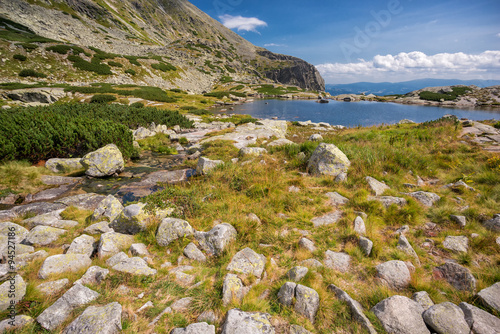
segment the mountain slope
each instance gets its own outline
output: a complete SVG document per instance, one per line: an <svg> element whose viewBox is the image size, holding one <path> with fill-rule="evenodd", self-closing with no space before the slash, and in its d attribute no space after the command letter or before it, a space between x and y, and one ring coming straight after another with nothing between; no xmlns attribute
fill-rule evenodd
<svg viewBox="0 0 500 334"><path fill-rule="evenodd" d="M235 80L251 83L265 82L266 77L284 84L293 84L305 89L324 91L324 81L313 66L298 58L276 55L264 49L255 46L204 13L186 0L0 0L0 15L28 28L38 35L65 43L87 48L91 47L118 55L142 57L161 56L180 70L174 75L165 76L154 73L142 76L144 83L167 88L178 88L187 89L197 92L211 90L222 78L230 76ZM127 83L131 78L118 74L106 80Z"/></svg>

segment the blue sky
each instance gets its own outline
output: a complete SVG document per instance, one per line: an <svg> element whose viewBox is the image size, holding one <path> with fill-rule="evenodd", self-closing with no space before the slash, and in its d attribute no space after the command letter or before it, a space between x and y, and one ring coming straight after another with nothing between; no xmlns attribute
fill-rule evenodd
<svg viewBox="0 0 500 334"><path fill-rule="evenodd" d="M264 47L274 52L296 56L316 65L328 83L346 83L362 81L380 82L385 81L403 81L424 78L486 79L500 79L500 0L447 0L443 1L435 0L338 0L334 1L316 0L276 0L272 1L254 0L191 0L193 4L244 37L255 45Z"/></svg>

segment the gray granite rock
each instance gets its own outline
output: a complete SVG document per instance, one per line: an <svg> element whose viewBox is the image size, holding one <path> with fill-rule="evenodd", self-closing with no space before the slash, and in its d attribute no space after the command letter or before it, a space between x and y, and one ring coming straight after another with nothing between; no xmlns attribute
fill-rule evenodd
<svg viewBox="0 0 500 334"><path fill-rule="evenodd" d="M323 267L323 265L320 261L310 258L312 259L307 259L300 262L300 265L310 268L318 268Z"/></svg>
<svg viewBox="0 0 500 334"><path fill-rule="evenodd" d="M299 282L301 280L305 277L309 270L307 267L297 266L289 270L286 275L289 279L295 282Z"/></svg>
<svg viewBox="0 0 500 334"><path fill-rule="evenodd" d="M474 291L476 288L476 280L470 271L470 270L458 264L452 262L448 262L440 266L435 268L433 273L435 278L443 278L447 281L458 290L469 291Z"/></svg>
<svg viewBox="0 0 500 334"><path fill-rule="evenodd" d="M425 206L429 207L433 206L436 202L440 200L440 198L437 194L429 192L417 191L418 192L407 193L407 195L412 197Z"/></svg>
<svg viewBox="0 0 500 334"><path fill-rule="evenodd" d="M477 294L482 303L487 306L497 311L498 312L500 312L500 282L497 282L491 286L482 290Z"/></svg>
<svg viewBox="0 0 500 334"><path fill-rule="evenodd" d="M349 166L350 168L351 163L345 154L333 144L320 143L313 153L308 163L307 169L310 174L315 175L327 175L335 177L342 173L347 173Z"/></svg>
<svg viewBox="0 0 500 334"><path fill-rule="evenodd" d="M423 308L416 302L406 297L395 295L380 302L374 306L371 310L380 321L382 324L386 332L393 334L430 334L422 318Z"/></svg>
<svg viewBox="0 0 500 334"><path fill-rule="evenodd" d="M398 197L388 196L378 196L376 197L372 196L368 196L368 200L371 201L377 201L381 203L386 208L387 208L392 205L403 206L407 204L407 203L406 199Z"/></svg>
<svg viewBox="0 0 500 334"><path fill-rule="evenodd" d="M314 227L317 227L329 225L333 224L339 221L342 217L342 212L340 211L333 211L322 216L313 218L311 221L313 223Z"/></svg>
<svg viewBox="0 0 500 334"><path fill-rule="evenodd" d="M385 191L391 189L383 182L381 182L372 177L368 176L364 179L367 181L369 186L376 196L378 196L382 195Z"/></svg>
<svg viewBox="0 0 500 334"><path fill-rule="evenodd" d="M470 330L469 326L465 320L463 311L459 307L454 304L449 302L438 304L431 307L424 312L422 316L426 324L438 334L456 333L457 334L469 334Z"/></svg>
<svg viewBox="0 0 500 334"><path fill-rule="evenodd" d="M99 293L92 290L79 284L76 284L71 288L53 304L44 310L36 319L41 326L47 330L53 331L67 319L75 309L91 302L99 296Z"/></svg>
<svg viewBox="0 0 500 334"><path fill-rule="evenodd" d="M366 227L363 219L359 216L357 216L354 221L353 223L354 227L354 232L359 235L363 237L366 233Z"/></svg>
<svg viewBox="0 0 500 334"><path fill-rule="evenodd" d="M411 280L410 272L407 266L403 261L393 260L380 264L376 266L377 273L377 277L385 284L389 287L393 289L401 289L406 288L409 284Z"/></svg>
<svg viewBox="0 0 500 334"><path fill-rule="evenodd" d="M69 171L82 169L84 168L82 164L81 163L81 158L53 158L46 161L45 166L46 168L55 173L62 172L67 172Z"/></svg>
<svg viewBox="0 0 500 334"><path fill-rule="evenodd" d="M410 243L404 235L405 234L401 234L399 238L398 243L397 249L401 250L402 251L415 258L417 264L420 264L420 262L419 258L417 254Z"/></svg>
<svg viewBox="0 0 500 334"><path fill-rule="evenodd" d="M241 303L244 296L249 292L249 288L245 287L243 283L240 278L233 274L227 274L224 279L223 285L222 298L222 302L224 306L226 306L233 302Z"/></svg>
<svg viewBox="0 0 500 334"><path fill-rule="evenodd" d="M105 198L106 196L93 193L84 193L86 194L81 194L63 198L56 201L56 203L60 203L69 206L73 206L79 209L84 210L90 210L94 211L98 206Z"/></svg>
<svg viewBox="0 0 500 334"><path fill-rule="evenodd" d="M30 233L27 229L20 225L10 222L2 222L4 223L0 223L0 236L7 237L5 238L10 238L11 241L17 244L21 243L27 236Z"/></svg>
<svg viewBox="0 0 500 334"><path fill-rule="evenodd" d="M74 285L75 284L88 285L90 284L94 285L101 284L102 282L106 277L109 273L109 270L98 266L93 266L89 268L88 268L86 272L79 280L75 281Z"/></svg>
<svg viewBox="0 0 500 334"><path fill-rule="evenodd" d="M170 334L215 334L215 327L214 325L210 325L205 322L198 322L200 323L195 323L191 324L185 328L176 328L171 331Z"/></svg>
<svg viewBox="0 0 500 334"><path fill-rule="evenodd" d="M59 274L67 272L77 272L89 268L91 265L91 261L89 257L85 255L81 254L60 254L51 256L45 259L38 273L38 277L42 279L47 279L50 275Z"/></svg>
<svg viewBox="0 0 500 334"><path fill-rule="evenodd" d="M110 224L109 227L115 231L119 233L128 234L133 235L142 232L146 230L149 222L149 216L144 209L145 205L144 203L139 203L135 204L129 205L122 210Z"/></svg>
<svg viewBox="0 0 500 334"><path fill-rule="evenodd" d="M295 303L294 308L296 312L304 316L314 323L315 321L316 314L319 308L320 302L319 294L313 289L302 285L298 284L295 289Z"/></svg>
<svg viewBox="0 0 500 334"><path fill-rule="evenodd" d="M200 157L196 168L197 173L201 175L209 173L211 171L220 165L222 165L225 163L221 160L212 160L205 157Z"/></svg>
<svg viewBox="0 0 500 334"><path fill-rule="evenodd" d="M205 310L207 311L204 311L198 316L196 320L199 322L204 322L211 323L213 324L218 322L218 318L214 311L210 310Z"/></svg>
<svg viewBox="0 0 500 334"><path fill-rule="evenodd" d="M181 219L171 218L166 218L162 220L162 221L158 229L156 236L157 243L161 246L167 246L176 239L185 237L193 235L195 231L187 221Z"/></svg>
<svg viewBox="0 0 500 334"><path fill-rule="evenodd" d="M360 238L359 236L359 245L361 249L366 256L370 256L371 252L373 248L373 243L370 239L361 236Z"/></svg>
<svg viewBox="0 0 500 334"><path fill-rule="evenodd" d="M458 224L461 227L465 227L466 225L466 218L465 216L451 215L450 214L450 219L454 222Z"/></svg>
<svg viewBox="0 0 500 334"><path fill-rule="evenodd" d="M116 334L122 331L122 307L118 302L114 302L101 307L97 306L90 306L79 316L62 331L62 334L93 334L97 333L102 334Z"/></svg>
<svg viewBox="0 0 500 334"><path fill-rule="evenodd" d="M102 234L108 232L114 232L114 230L113 229L109 227L109 222L103 221L91 225L84 229L83 232L92 235L98 234Z"/></svg>
<svg viewBox="0 0 500 334"><path fill-rule="evenodd" d="M464 253L468 251L468 238L465 236L447 236L444 241L443 243L443 247L452 251L457 252L464 252Z"/></svg>
<svg viewBox="0 0 500 334"><path fill-rule="evenodd" d="M30 231L24 240L23 243L27 245L39 247L49 245L58 239L63 234L67 232L67 231L63 229L55 228L48 226L36 226Z"/></svg>
<svg viewBox="0 0 500 334"><path fill-rule="evenodd" d="M300 326L296 325L290 325L289 334L312 334L311 332Z"/></svg>
<svg viewBox="0 0 500 334"><path fill-rule="evenodd" d="M69 285L69 279L65 278L64 279L60 279L55 281L46 282L41 284L37 286L37 290L41 292L43 294L47 296L58 294L61 291L68 285Z"/></svg>
<svg viewBox="0 0 500 334"><path fill-rule="evenodd" d="M15 319L8 318L0 322L0 333L13 332L13 333L21 330L25 327L32 324L35 320L29 316L25 315L17 315L13 318Z"/></svg>
<svg viewBox="0 0 500 334"><path fill-rule="evenodd" d="M91 217L91 221L98 221L106 219L110 222L114 221L120 214L124 208L120 201L112 195L108 195L107 197L102 200L94 211Z"/></svg>
<svg viewBox="0 0 500 334"><path fill-rule="evenodd" d="M237 233L236 229L231 225L226 223L222 223L217 225L208 232L196 232L195 235L196 240L198 241L201 248L206 252L213 255L217 256L221 254L228 244L236 239Z"/></svg>
<svg viewBox="0 0 500 334"><path fill-rule="evenodd" d="M83 254L89 256L87 257L91 257L96 249L97 245L97 243L94 239L93 237L83 234L73 240L68 250L67 250L66 254Z"/></svg>
<svg viewBox="0 0 500 334"><path fill-rule="evenodd" d="M12 274L7 281L3 282L0 286L0 312L7 310L12 304L16 305L18 303L23 299L26 293L26 288L27 286L21 275L17 274L17 275ZM11 292L15 290L15 293Z"/></svg>
<svg viewBox="0 0 500 334"><path fill-rule="evenodd" d="M329 268L337 270L341 272L346 272L348 271L350 266L351 258L348 254L345 253L335 252L328 250L325 253L324 265Z"/></svg>
<svg viewBox="0 0 500 334"><path fill-rule="evenodd" d="M118 263L113 266L112 269L118 271L135 275L154 276L158 271L149 267L146 261L138 257L134 257Z"/></svg>
<svg viewBox="0 0 500 334"><path fill-rule="evenodd" d="M223 323L221 334L274 334L275 330L270 321L270 315L266 313L250 312L245 312L238 309L232 309L227 312L224 324Z"/></svg>
<svg viewBox="0 0 500 334"><path fill-rule="evenodd" d="M106 232L101 235L98 245L97 250L98 257L101 258L109 257L118 253L122 250L127 249L131 246L134 241L134 237L130 235L123 234L115 232Z"/></svg>
<svg viewBox="0 0 500 334"><path fill-rule="evenodd" d="M464 302L459 304L460 309L463 311L465 320L469 326L475 334L498 334L500 327L500 319L493 315L479 308Z"/></svg>
<svg viewBox="0 0 500 334"><path fill-rule="evenodd" d="M484 227L488 229L495 232L500 232L500 214L495 214L497 215L494 215L493 219L488 220L483 223Z"/></svg>
<svg viewBox="0 0 500 334"><path fill-rule="evenodd" d="M148 250L146 245L142 243L135 243L137 244L132 244L130 248L130 252L132 255L133 256L137 256L142 257L149 256L150 254Z"/></svg>
<svg viewBox="0 0 500 334"><path fill-rule="evenodd" d="M299 247L303 248L311 252L314 252L316 249L314 242L306 238L302 237L299 241Z"/></svg>
<svg viewBox="0 0 500 334"><path fill-rule="evenodd" d="M246 275L251 274L259 278L261 277L263 272L265 268L266 260L265 256L257 253L248 247L235 254L226 269L237 273L246 274Z"/></svg>
<svg viewBox="0 0 500 334"><path fill-rule="evenodd" d="M268 153L268 152L265 148L255 147L244 147L240 149L239 154L240 157L259 157L263 155Z"/></svg>
<svg viewBox="0 0 500 334"><path fill-rule="evenodd" d="M118 148L115 144L109 144L104 147L92 152L88 153L81 159L81 163L85 169L85 174L92 177L103 177L110 176L116 173L123 172L125 163L122 154Z"/></svg>
<svg viewBox="0 0 500 334"><path fill-rule="evenodd" d="M411 298L413 300L420 304L425 311L434 305L434 303L427 292L425 291L421 291L414 293Z"/></svg>
<svg viewBox="0 0 500 334"><path fill-rule="evenodd" d="M173 311L178 312L184 312L188 311L189 308L193 301L193 298L189 297L185 297L176 301L170 306Z"/></svg>
<svg viewBox="0 0 500 334"><path fill-rule="evenodd" d="M206 257L198 248L195 244L191 242L187 245L183 251L183 253L187 258L201 262L206 262L207 258Z"/></svg>
<svg viewBox="0 0 500 334"><path fill-rule="evenodd" d="M325 194L329 199L331 205L334 206L341 206L347 204L347 203L349 200L345 197L336 192L330 192Z"/></svg>

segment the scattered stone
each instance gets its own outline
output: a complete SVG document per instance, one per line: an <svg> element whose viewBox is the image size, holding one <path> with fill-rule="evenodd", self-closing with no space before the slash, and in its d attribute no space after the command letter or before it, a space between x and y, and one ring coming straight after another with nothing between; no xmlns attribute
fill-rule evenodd
<svg viewBox="0 0 500 334"><path fill-rule="evenodd" d="M295 289L295 303L294 308L296 312L304 316L314 323L316 314L319 308L320 302L319 294L313 289L302 285L298 284Z"/></svg>
<svg viewBox="0 0 500 334"><path fill-rule="evenodd" d="M25 315L17 315L13 318L15 319L9 318L8 318L0 322L0 333L11 332L15 332L19 331L23 328L33 323L34 319L29 316Z"/></svg>
<svg viewBox="0 0 500 334"><path fill-rule="evenodd" d="M271 316L267 313L249 312L245 312L238 309L232 309L227 312L225 321L222 327L221 334L269 334L274 334L275 332L270 320Z"/></svg>
<svg viewBox="0 0 500 334"><path fill-rule="evenodd" d="M185 328L176 328L171 331L170 334L215 334L215 327L214 325L210 325L205 322L201 322L197 323L191 324Z"/></svg>
<svg viewBox="0 0 500 334"><path fill-rule="evenodd" d="M107 196L100 195L93 193L84 193L86 194L81 194L73 196L66 197L58 200L54 203L60 203L66 206L72 206L82 210L90 210L94 211L98 206Z"/></svg>
<svg viewBox="0 0 500 334"><path fill-rule="evenodd" d="M0 312L7 310L12 303L16 304L20 302L24 297L26 293L26 289L27 285L21 276L17 274L16 276L11 276L9 280L5 281L4 283L0 285Z"/></svg>
<svg viewBox="0 0 500 334"><path fill-rule="evenodd" d="M278 139L267 144L268 147L274 147L283 146L292 145L296 145L294 142L289 140L285 138L281 138L283 139Z"/></svg>
<svg viewBox="0 0 500 334"><path fill-rule="evenodd" d="M156 238L157 241L160 246L167 246L173 241L177 239L193 235L195 231L187 221L181 219L171 218L164 218L157 231Z"/></svg>
<svg viewBox="0 0 500 334"><path fill-rule="evenodd" d="M416 302L406 297L395 295L380 302L374 306L371 310L381 322L386 332L390 333L399 334L411 333L412 334L430 334L422 318L423 308Z"/></svg>
<svg viewBox="0 0 500 334"><path fill-rule="evenodd" d="M62 334L92 334L96 333L103 334L116 334L122 331L122 307L118 302L114 302L101 307L95 306L90 306L67 327L63 330Z"/></svg>
<svg viewBox="0 0 500 334"><path fill-rule="evenodd" d="M311 141L323 141L323 138L321 134L314 134L310 136L309 139Z"/></svg>
<svg viewBox="0 0 500 334"><path fill-rule="evenodd" d="M459 307L452 303L448 302L443 302L445 303L438 304L431 307L424 312L422 316L426 324L439 334L453 333L460 334L469 334L470 330L469 326L465 320L463 311Z"/></svg>
<svg viewBox="0 0 500 334"><path fill-rule="evenodd" d="M248 293L249 289L245 287L241 279L236 276L237 275L231 274L227 274L224 280L223 286L222 297L223 306L227 306L234 301L238 303L242 301L244 296Z"/></svg>
<svg viewBox="0 0 500 334"><path fill-rule="evenodd" d="M81 254L60 254L51 256L45 259L38 273L38 277L41 279L47 279L51 275L55 274L59 274L67 272L77 272L89 268L91 265L91 261L89 257L85 255Z"/></svg>
<svg viewBox="0 0 500 334"><path fill-rule="evenodd" d="M154 276L158 271L149 267L146 261L141 258L137 257L133 257L128 259L113 266L112 269L118 271L128 273L134 275Z"/></svg>
<svg viewBox="0 0 500 334"><path fill-rule="evenodd" d="M102 234L108 232L114 232L114 230L113 229L109 227L109 222L103 221L91 225L84 229L83 232L89 234L93 235L96 234Z"/></svg>
<svg viewBox="0 0 500 334"><path fill-rule="evenodd" d="M247 218L251 221L255 222L260 225L262 223L260 219L257 215L253 213L249 213L247 216Z"/></svg>
<svg viewBox="0 0 500 334"><path fill-rule="evenodd" d="M29 253L25 252L21 254L18 254L23 251L22 249L19 253L18 250L19 246L24 246L22 245L18 245L16 246L16 250L15 265L17 270L25 266L30 262L47 258L49 256L48 252L44 250L40 250L36 252L32 253ZM7 258L4 254L4 259ZM28 247L32 248L33 247L27 246L24 247Z"/></svg>
<svg viewBox="0 0 500 334"><path fill-rule="evenodd" d="M339 206L347 204L347 203L349 200L345 197L336 192L330 192L325 194L329 199L332 206Z"/></svg>
<svg viewBox="0 0 500 334"><path fill-rule="evenodd" d="M288 192L293 193L298 193L300 192L300 188L296 186L291 186L288 188Z"/></svg>
<svg viewBox="0 0 500 334"><path fill-rule="evenodd" d="M69 177L61 176L45 175L41 175L40 180L46 185L59 185L57 186L64 185L72 185L78 183L82 181L82 177ZM83 166L80 168L83 169Z"/></svg>
<svg viewBox="0 0 500 334"><path fill-rule="evenodd" d="M425 291L421 291L413 294L411 298L413 300L420 304L425 311L434 305L434 303L427 292Z"/></svg>
<svg viewBox="0 0 500 334"><path fill-rule="evenodd" d="M449 236L447 237L446 237L443 243L443 247L447 249L451 250L455 252L467 252L468 248L468 238L465 236Z"/></svg>
<svg viewBox="0 0 500 334"><path fill-rule="evenodd" d="M464 302L463 302L458 305L463 312L465 320L471 329L473 333L478 334L497 334L500 327L500 319L489 313L479 308Z"/></svg>
<svg viewBox="0 0 500 334"><path fill-rule="evenodd" d="M386 196L380 196L376 197L370 196L368 198L369 201L377 201L381 202L384 207L387 208L392 205L403 206L407 204L407 203L406 199L398 197Z"/></svg>
<svg viewBox="0 0 500 334"><path fill-rule="evenodd" d="M484 227L492 231L496 232L500 232L500 214L496 214L493 218L494 219L488 220L483 223Z"/></svg>
<svg viewBox="0 0 500 334"><path fill-rule="evenodd" d="M319 261L315 259L307 259L300 262L301 265L304 266L311 268L318 268L323 267L323 264Z"/></svg>
<svg viewBox="0 0 500 334"><path fill-rule="evenodd" d="M393 260L380 264L376 266L377 273L377 277L385 284L389 287L393 289L402 289L406 288L409 284L411 280L410 272L407 266L403 261Z"/></svg>
<svg viewBox="0 0 500 334"><path fill-rule="evenodd" d="M373 243L370 239L361 236L360 238L359 236L359 245L360 247L363 251L366 256L370 256L371 252L373 248Z"/></svg>
<svg viewBox="0 0 500 334"><path fill-rule="evenodd" d="M265 148L255 147L243 147L245 148L241 148L239 152L239 156L243 158L244 157L259 157L263 155L268 153L268 152Z"/></svg>
<svg viewBox="0 0 500 334"><path fill-rule="evenodd" d="M126 286L122 284L118 286L115 291L118 295L126 295L130 294L131 290Z"/></svg>
<svg viewBox="0 0 500 334"><path fill-rule="evenodd" d="M37 290L47 296L58 294L61 291L69 284L69 280L66 278L58 280L49 282L47 282L43 283L37 286Z"/></svg>
<svg viewBox="0 0 500 334"><path fill-rule="evenodd" d="M347 254L345 253L335 252L328 250L325 252L325 256L324 263L326 267L337 270L341 272L347 272L350 266L351 257Z"/></svg>
<svg viewBox="0 0 500 334"><path fill-rule="evenodd" d="M440 200L440 198L437 194L429 192L417 191L418 192L407 193L406 195L410 196L414 198L425 206L429 207L434 205L434 203Z"/></svg>
<svg viewBox="0 0 500 334"><path fill-rule="evenodd" d="M207 258L206 257L198 248L195 244L191 242L191 243L186 246L183 252L183 253L187 258L201 262L206 262Z"/></svg>
<svg viewBox="0 0 500 334"><path fill-rule="evenodd" d="M208 173L215 168L220 165L222 165L225 163L221 160L211 160L205 157L201 157L198 159L198 163L196 169L196 170L198 174L203 175Z"/></svg>
<svg viewBox="0 0 500 334"><path fill-rule="evenodd" d="M450 219L455 222L461 227L465 227L466 225L466 217L464 216L450 215Z"/></svg>
<svg viewBox="0 0 500 334"><path fill-rule="evenodd" d="M197 317L196 321L201 322L213 323L217 323L218 322L218 318L214 311L210 310L206 310L208 311L204 311Z"/></svg>
<svg viewBox="0 0 500 334"><path fill-rule="evenodd" d="M316 249L314 242L306 238L302 237L299 241L299 247L306 249L311 252L314 252Z"/></svg>
<svg viewBox="0 0 500 334"><path fill-rule="evenodd" d="M298 282L304 278L308 272L309 269L307 267L297 266L288 271L286 275L289 279L295 282Z"/></svg>
<svg viewBox="0 0 500 334"><path fill-rule="evenodd" d="M71 288L53 304L43 311L36 319L39 324L44 328L50 331L53 331L67 319L75 309L91 302L99 296L99 293L92 290L79 284L76 284Z"/></svg>
<svg viewBox="0 0 500 334"><path fill-rule="evenodd" d="M63 172L67 172L75 170L84 169L84 167L81 162L81 158L69 158L65 159L59 158L53 158L46 161L45 166L48 169L52 172L56 173Z"/></svg>
<svg viewBox="0 0 500 334"><path fill-rule="evenodd" d="M7 218L9 219L17 217L21 217L29 214L36 215L40 215L51 212L67 208L66 204L60 203L55 203L37 202L28 204L17 206L7 211L6 210L7 214L2 214L2 211L0 211L0 220L4 215L11 218Z"/></svg>
<svg viewBox="0 0 500 334"><path fill-rule="evenodd" d="M124 252L119 252L108 259L106 260L106 264L111 267L112 267L122 262L126 262L129 258Z"/></svg>
<svg viewBox="0 0 500 334"><path fill-rule="evenodd" d="M403 226L397 230L396 229L396 233L400 235L404 235L410 231L410 229L408 225L405 225Z"/></svg>
<svg viewBox="0 0 500 334"><path fill-rule="evenodd" d="M187 287L193 284L195 280L195 276L188 274L183 273L183 272L178 271L173 273L175 276L175 281L182 286Z"/></svg>
<svg viewBox="0 0 500 334"><path fill-rule="evenodd" d="M314 227L329 225L333 224L339 221L342 217L342 212L340 211L335 211L328 213L320 217L316 217L311 220L312 224L313 223Z"/></svg>
<svg viewBox="0 0 500 334"><path fill-rule="evenodd" d="M264 255L258 254L254 251L248 247L235 254L226 269L232 271L239 273L246 274L246 275L251 274L258 278L260 278L264 270L266 262L266 258Z"/></svg>
<svg viewBox="0 0 500 334"><path fill-rule="evenodd" d="M119 233L115 232L107 232L102 234L99 241L97 253L99 258L103 258L111 256L116 254L120 252L121 250L128 249L134 241L133 236Z"/></svg>
<svg viewBox="0 0 500 334"><path fill-rule="evenodd" d="M149 301L146 303L138 309L135 313L138 313L148 308L154 307L154 304L150 301Z"/></svg>
<svg viewBox="0 0 500 334"><path fill-rule="evenodd" d="M474 291L476 288L476 280L472 274L471 274L470 270L458 264L451 262L447 262L441 266L434 268L433 274L435 278L443 278L447 281L458 290L469 291Z"/></svg>
<svg viewBox="0 0 500 334"><path fill-rule="evenodd" d="M308 163L307 169L310 174L318 176L319 175L328 175L335 177L342 173L347 173L349 167L351 163L344 153L333 144L320 143L316 149L313 153Z"/></svg>
<svg viewBox="0 0 500 334"><path fill-rule="evenodd" d="M87 257L91 257L95 250L97 245L93 237L83 234L73 240L68 250L67 250L66 254L83 254L89 256Z"/></svg>
<svg viewBox="0 0 500 334"><path fill-rule="evenodd" d="M295 291L297 284L293 282L285 282L287 283L283 284L278 293L277 296L280 303L286 306L291 306L293 303L293 299L295 295Z"/></svg>
<svg viewBox="0 0 500 334"><path fill-rule="evenodd" d="M231 225L226 223L221 224L217 225L208 232L195 232L195 238L198 242L201 248L207 253L212 254L216 256L220 255L228 244L232 241L236 239L237 233L235 228Z"/></svg>
<svg viewBox="0 0 500 334"><path fill-rule="evenodd" d="M118 148L115 144L109 144L104 147L97 150L93 152L88 153L81 159L81 163L84 167L86 169L85 174L92 177L104 177L113 175L113 174L122 172L124 169L124 165L125 165L122 154Z"/></svg>
<svg viewBox="0 0 500 334"><path fill-rule="evenodd" d="M482 290L477 294L482 303L487 306L497 311L498 312L500 312L500 282L497 282L491 286Z"/></svg>
<svg viewBox="0 0 500 334"><path fill-rule="evenodd" d="M33 217L22 221L21 223L31 229L37 226L48 226L56 228L60 228L64 229L73 227L78 225L78 222L74 221L62 220L60 213L64 211L62 210L58 210Z"/></svg>
<svg viewBox="0 0 500 334"><path fill-rule="evenodd" d="M41 226L37 226L30 231L26 237L23 242L24 244L38 247L42 246L49 245L58 239L62 234L66 233L66 230L55 228L48 226L43 226L39 225Z"/></svg>
<svg viewBox="0 0 500 334"><path fill-rule="evenodd" d="M28 236L29 232L27 229L20 225L10 222L2 222L4 223L0 223L0 237L2 236L8 238L10 233L10 240L16 244L20 243Z"/></svg>
<svg viewBox="0 0 500 334"><path fill-rule="evenodd" d="M128 234L133 235L146 230L149 220L148 221L149 215L144 211L145 203L139 203L130 205L124 208L118 216L111 222L109 226L115 231L119 233Z"/></svg>
<svg viewBox="0 0 500 334"><path fill-rule="evenodd" d="M369 186L374 193L375 191L375 195L378 196L382 195L385 191L391 189L383 182L381 182L372 177L368 176L365 179L368 183Z"/></svg>
<svg viewBox="0 0 500 334"><path fill-rule="evenodd" d="M173 311L178 312L186 312L191 304L193 299L191 297L187 297L176 301L170 306Z"/></svg>
<svg viewBox="0 0 500 334"><path fill-rule="evenodd" d="M79 280L75 281L74 285L75 284L87 285L90 284L101 284L101 283L106 277L109 273L109 270L98 266L91 266L86 272Z"/></svg>
<svg viewBox="0 0 500 334"><path fill-rule="evenodd" d="M401 234L399 238L398 243L397 249L401 250L402 251L415 258L418 265L419 264L420 265L419 257L407 239L404 235L405 234Z"/></svg>
<svg viewBox="0 0 500 334"><path fill-rule="evenodd" d="M130 251L133 257L134 256L145 257L150 255L145 244L141 243L135 243L137 244L132 244L130 248Z"/></svg>
<svg viewBox="0 0 500 334"><path fill-rule="evenodd" d="M347 178L347 173L343 172L339 174L335 177L334 182L337 183L342 183L347 182L348 176Z"/></svg>
<svg viewBox="0 0 500 334"><path fill-rule="evenodd" d="M101 201L95 210L91 217L91 221L98 221L106 218L111 222L120 215L124 208L120 201L112 195L108 195L105 199Z"/></svg>
<svg viewBox="0 0 500 334"><path fill-rule="evenodd" d="M290 329L289 334L312 334L311 332L307 330L300 326L296 325L290 325Z"/></svg>
<svg viewBox="0 0 500 334"><path fill-rule="evenodd" d="M366 228L365 224L363 220L360 216L357 216L354 221L353 223L354 225L354 232L361 236L364 236L366 233Z"/></svg>
<svg viewBox="0 0 500 334"><path fill-rule="evenodd" d="M332 284L328 286L328 290L333 292L336 294L337 298L347 303L350 308L353 317L365 330L371 334L375 334L377 333L373 326L367 317L365 316L364 311L360 303L353 299L345 292L341 289Z"/></svg>

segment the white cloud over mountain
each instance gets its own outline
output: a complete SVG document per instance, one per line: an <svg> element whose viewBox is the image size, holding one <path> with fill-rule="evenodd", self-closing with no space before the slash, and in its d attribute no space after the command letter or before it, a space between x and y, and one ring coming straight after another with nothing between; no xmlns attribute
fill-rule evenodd
<svg viewBox="0 0 500 334"><path fill-rule="evenodd" d="M423 52L416 51L407 53L402 52L396 55L378 55L367 61L362 59L355 63L329 63L317 65L318 70L327 80L331 78L348 80L355 77L363 77L363 80L377 80L377 78L392 76L401 79L410 79L427 77L460 78L483 78L486 76L500 73L500 51L486 51L479 54L451 53L441 53L433 55L427 55Z"/></svg>
<svg viewBox="0 0 500 334"><path fill-rule="evenodd" d="M236 29L239 31L247 31L258 32L257 29L259 27L263 27L268 26L266 22L254 17L233 16L228 14L219 16L219 17L223 25L230 29Z"/></svg>

